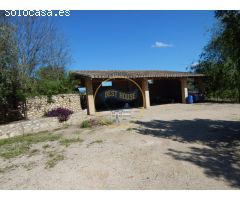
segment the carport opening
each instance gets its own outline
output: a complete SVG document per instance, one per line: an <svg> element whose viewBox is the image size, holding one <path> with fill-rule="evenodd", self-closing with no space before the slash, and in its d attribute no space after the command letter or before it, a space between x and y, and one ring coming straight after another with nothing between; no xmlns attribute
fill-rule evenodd
<svg viewBox="0 0 240 200"><path fill-rule="evenodd" d="M150 100L150 104L153 105L165 104L172 103L181 103L181 84L180 80L151 80L153 81L149 81L149 86Z"/></svg>
<svg viewBox="0 0 240 200"><path fill-rule="evenodd" d="M95 101L95 105L96 111L100 111L113 110L122 109L135 108L142 107L143 105L142 95L140 90L139 89L135 84L130 81L126 79L122 79L116 78L118 79L113 79L110 81L105 82L97 81L93 83L93 87L94 93L99 85L101 84L101 86L98 91L96 95Z"/></svg>

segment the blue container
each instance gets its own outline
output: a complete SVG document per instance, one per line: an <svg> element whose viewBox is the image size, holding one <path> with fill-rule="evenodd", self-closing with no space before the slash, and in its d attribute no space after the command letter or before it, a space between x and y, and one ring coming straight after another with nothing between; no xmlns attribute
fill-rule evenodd
<svg viewBox="0 0 240 200"><path fill-rule="evenodd" d="M189 104L193 104L193 96L191 95L190 94L187 98L187 103Z"/></svg>

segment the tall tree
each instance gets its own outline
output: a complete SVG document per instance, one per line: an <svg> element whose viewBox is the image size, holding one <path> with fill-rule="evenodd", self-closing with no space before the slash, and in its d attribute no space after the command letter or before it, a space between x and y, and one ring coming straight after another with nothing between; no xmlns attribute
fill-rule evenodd
<svg viewBox="0 0 240 200"><path fill-rule="evenodd" d="M0 117L0 121L5 119L5 115L10 104L12 108L17 106L16 102L18 98L18 93L19 83L17 71L17 57L18 53L17 48L17 42L15 36L16 28L10 23L9 18L5 17L5 13L1 11L0 14Z"/></svg>
<svg viewBox="0 0 240 200"><path fill-rule="evenodd" d="M18 68L21 75L23 85L21 86L24 88L30 93L32 92L32 80L36 75L38 68L42 66L49 66L52 68L61 68L64 70L67 64L71 62L70 50L63 36L59 32L55 26L54 22L48 17L21 17L14 20L17 27L18 54Z"/></svg>
<svg viewBox="0 0 240 200"><path fill-rule="evenodd" d="M71 57L70 50L64 38L57 29L53 21L48 17L6 17L4 11L0 11L0 101L1 111L13 106L17 107L17 102L25 99L27 95L32 95L32 94L36 88L36 83L38 80L37 73L42 66L47 66L47 68L51 69L55 72L59 72L59 76L65 73L65 68L71 61ZM55 80L59 82L59 78L56 78L56 74L50 73L54 76L51 77L51 85ZM51 92L53 93L59 91L56 87L56 91Z"/></svg>
<svg viewBox="0 0 240 200"><path fill-rule="evenodd" d="M205 84L208 94L212 94L219 97L223 98L234 99L240 102L240 11L216 11L215 16L218 21L218 25L213 29L213 33L212 37L210 41L204 49L204 51L201 55L199 65L194 66L192 69L197 72L205 73L207 75Z"/></svg>

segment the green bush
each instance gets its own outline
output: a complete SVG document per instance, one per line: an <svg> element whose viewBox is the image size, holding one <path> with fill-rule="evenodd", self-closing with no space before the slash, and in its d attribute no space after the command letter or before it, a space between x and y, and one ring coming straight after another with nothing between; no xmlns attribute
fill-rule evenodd
<svg viewBox="0 0 240 200"><path fill-rule="evenodd" d="M88 121L90 120L84 120L81 125L82 128L90 128L91 126L90 122Z"/></svg>
<svg viewBox="0 0 240 200"><path fill-rule="evenodd" d="M114 121L106 118L101 119L95 118L97 119L92 119L84 120L81 125L82 128L87 128L99 126L107 126L113 124Z"/></svg>

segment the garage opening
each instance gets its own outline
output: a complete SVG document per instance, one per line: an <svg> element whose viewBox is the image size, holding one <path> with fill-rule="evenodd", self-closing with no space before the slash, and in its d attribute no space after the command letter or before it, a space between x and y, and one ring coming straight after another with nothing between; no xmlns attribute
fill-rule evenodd
<svg viewBox="0 0 240 200"><path fill-rule="evenodd" d="M172 103L181 103L181 84L180 80L173 79L167 80L163 79L161 80L149 80L149 86L150 100L150 104L153 105L165 104Z"/></svg>

